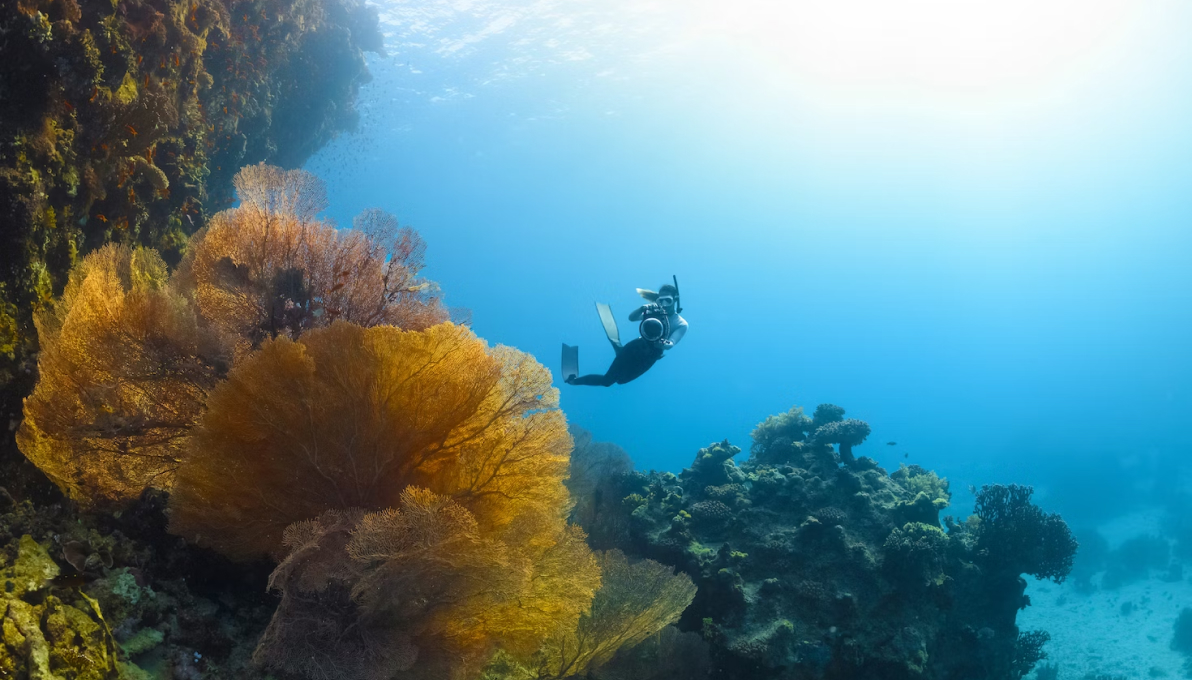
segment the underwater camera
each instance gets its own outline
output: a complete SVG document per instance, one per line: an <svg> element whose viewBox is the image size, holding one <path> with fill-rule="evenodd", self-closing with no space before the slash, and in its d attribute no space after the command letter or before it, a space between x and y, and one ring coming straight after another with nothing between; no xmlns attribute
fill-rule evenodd
<svg viewBox="0 0 1192 680"><path fill-rule="evenodd" d="M670 333L670 323L667 315L661 306L654 304L646 306L643 313L643 318L639 326L640 337L650 342L657 342L668 337Z"/></svg>

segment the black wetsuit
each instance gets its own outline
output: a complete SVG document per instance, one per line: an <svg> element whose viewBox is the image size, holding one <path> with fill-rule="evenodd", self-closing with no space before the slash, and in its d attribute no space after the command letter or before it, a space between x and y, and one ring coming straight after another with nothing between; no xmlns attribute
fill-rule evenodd
<svg viewBox="0 0 1192 680"><path fill-rule="evenodd" d="M592 374L575 377L566 381L569 385L608 386L630 382L643 374L659 359L663 356L663 350L658 344L639 337L622 346L612 343L617 356L605 374Z"/></svg>

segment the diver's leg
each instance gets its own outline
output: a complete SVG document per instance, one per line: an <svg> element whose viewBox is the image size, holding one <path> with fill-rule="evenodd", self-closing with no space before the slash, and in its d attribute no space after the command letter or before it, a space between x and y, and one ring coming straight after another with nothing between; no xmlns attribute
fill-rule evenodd
<svg viewBox="0 0 1192 680"><path fill-rule="evenodd" d="M606 374L592 374L565 378L564 382L571 385L610 386L618 382L614 376L614 370L612 367L616 367L625 348L610 338L610 342L616 355L612 365Z"/></svg>
<svg viewBox="0 0 1192 680"><path fill-rule="evenodd" d="M625 345L614 360L606 375L612 379L616 384L624 384L637 378L649 369L661 355L661 351L653 344L642 338L638 338Z"/></svg>
<svg viewBox="0 0 1192 680"><path fill-rule="evenodd" d="M615 379L609 374L588 374L590 375L580 376L568 379L566 383L572 385L609 386L615 384Z"/></svg>

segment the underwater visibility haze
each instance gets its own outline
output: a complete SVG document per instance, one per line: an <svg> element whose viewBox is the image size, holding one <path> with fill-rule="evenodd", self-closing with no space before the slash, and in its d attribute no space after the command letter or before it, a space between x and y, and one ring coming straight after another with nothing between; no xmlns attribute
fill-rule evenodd
<svg viewBox="0 0 1192 680"><path fill-rule="evenodd" d="M1189 398L1190 285L1187 172L1190 54L1178 33L1192 18L1176 2L919 2L773 3L396 3L381 14L392 54L371 63L374 81L362 90L362 136L336 139L307 166L326 178L343 224L359 209L379 204L419 230L430 242L431 268L454 304L470 307L478 334L528 350L554 370L559 342L580 346L583 373L611 361L592 303L609 302L624 326L638 287L654 289L678 275L691 328L682 345L642 380L608 391L563 389L568 418L629 449L640 468L675 469L709 440L745 438L761 414L830 400L871 421L881 442L867 453L889 466L904 454L967 483L1022 480L1045 487L1079 482L1074 465L1179 465L1189 440L1181 421Z"/></svg>
<svg viewBox="0 0 1192 680"><path fill-rule="evenodd" d="M0 678L84 680L215 678L509 680L851 679L982 680L1192 677L1192 432L1185 423L1192 404L1192 6L1173 0L834 0L377 0L10 0L0 8L0 397L10 432L0 452ZM642 314L662 321L663 339L638 338ZM604 305L619 328L620 346L609 343Z"/></svg>

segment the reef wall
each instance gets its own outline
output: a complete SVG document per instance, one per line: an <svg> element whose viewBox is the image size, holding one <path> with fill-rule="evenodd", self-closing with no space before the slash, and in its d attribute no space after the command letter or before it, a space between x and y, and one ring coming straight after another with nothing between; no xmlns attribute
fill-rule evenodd
<svg viewBox="0 0 1192 680"><path fill-rule="evenodd" d="M28 497L44 489L13 443L23 400L35 382L37 341L32 319L34 310L61 293L71 267L85 254L108 242L154 247L170 265L177 263L187 237L232 201L232 176L243 166L261 161L295 167L338 132L355 125L353 99L368 76L362 52L383 50L375 11L359 0L7 0L0 3L0 413L5 427L0 445L0 477L13 495Z"/></svg>

